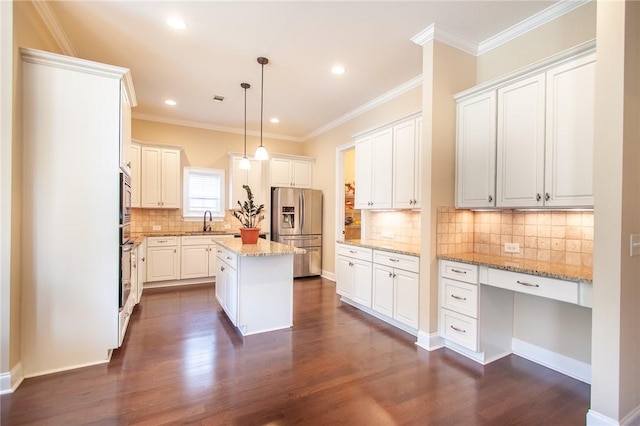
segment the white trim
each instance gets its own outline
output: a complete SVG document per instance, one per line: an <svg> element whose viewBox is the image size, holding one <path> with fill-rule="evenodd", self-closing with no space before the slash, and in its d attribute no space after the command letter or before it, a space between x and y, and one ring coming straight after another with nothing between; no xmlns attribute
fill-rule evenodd
<svg viewBox="0 0 640 426"><path fill-rule="evenodd" d="M24 378L30 378L68 371L91 366L106 364L110 361L111 354L108 350L106 359L99 361L92 362L88 363L80 364L42 371L36 373L24 375Z"/></svg>
<svg viewBox="0 0 640 426"><path fill-rule="evenodd" d="M610 418L591 409L589 409L587 413L586 420L586 426L616 426L620 425L620 423Z"/></svg>
<svg viewBox="0 0 640 426"><path fill-rule="evenodd" d="M19 48L21 56L24 62L37 64L97 75L103 77L129 81L126 76L130 71L129 69L78 58L29 48ZM135 99L135 95L131 87L127 87L128 93Z"/></svg>
<svg viewBox="0 0 640 426"><path fill-rule="evenodd" d="M591 366L588 364L549 350L518 339L512 338L512 349L513 353L521 357L559 372L588 384L591 384Z"/></svg>
<svg viewBox="0 0 640 426"><path fill-rule="evenodd" d="M77 56L76 52L63 29L54 13L49 6L48 2L32 0L32 3L52 35L58 45L65 55Z"/></svg>
<svg viewBox="0 0 640 426"><path fill-rule="evenodd" d="M344 241L343 227L344 221L344 153L349 150L355 148L355 142L354 140L336 147L335 172L335 212L334 216L335 220L334 229L334 241ZM334 249L334 265L337 265L337 253Z"/></svg>
<svg viewBox="0 0 640 426"><path fill-rule="evenodd" d="M562 0L514 25L499 33L479 43L477 49L477 55L481 55L506 43L522 35L554 20L586 4L590 0Z"/></svg>
<svg viewBox="0 0 640 426"><path fill-rule="evenodd" d="M424 331L420 330L418 332L416 345L426 350L431 351L442 348L446 345L445 344L444 339L440 336L438 332L432 333L430 334Z"/></svg>
<svg viewBox="0 0 640 426"><path fill-rule="evenodd" d="M159 144L154 142L141 140L139 139L132 138L132 143L139 145L142 147L151 147L163 149L172 149L182 151L184 150L184 146Z"/></svg>
<svg viewBox="0 0 640 426"><path fill-rule="evenodd" d="M143 283L143 290L158 288L175 287L203 284L208 284L213 285L215 282L215 276L207 277L187 279L170 280L162 281L157 281L147 282Z"/></svg>
<svg viewBox="0 0 640 426"><path fill-rule="evenodd" d="M162 123L187 127L198 128L234 134L244 135L244 129L235 128L187 120L175 119L149 114L133 112L131 117L135 119ZM290 141L295 142L304 142L304 140L298 137L268 133L263 133L263 137L273 139ZM251 131L247 131L247 135L256 136L260 136L259 132Z"/></svg>
<svg viewBox="0 0 640 426"><path fill-rule="evenodd" d="M270 158L264 162L268 162L274 158L286 159L299 160L310 161L314 162L316 161L315 157L304 156L300 155L288 154L270 153ZM242 158L244 155L242 152L230 151L226 153L229 158L238 157ZM250 160L255 158L252 156L247 156Z"/></svg>
<svg viewBox="0 0 640 426"><path fill-rule="evenodd" d="M422 85L423 80L421 74L376 98L347 113L335 120L319 128L303 137L301 140L305 142L342 124L351 120L358 116L363 114L413 89Z"/></svg>
<svg viewBox="0 0 640 426"><path fill-rule="evenodd" d="M21 362L18 362L8 373L4 373L0 374L0 395L11 393L15 391L24 379Z"/></svg>
<svg viewBox="0 0 640 426"><path fill-rule="evenodd" d="M427 43L433 40L436 40L473 55L477 55L478 48L475 43L461 36L450 31L446 30L439 26L436 28L435 22L411 38L410 40L419 46L423 46Z"/></svg>
<svg viewBox="0 0 640 426"><path fill-rule="evenodd" d="M419 109L408 112L410 113L405 113L400 116L375 125L364 130L360 131L350 136L354 139L366 135L370 133L375 132L385 127L389 127L397 123L413 118L418 118L422 113L422 109Z"/></svg>
<svg viewBox="0 0 640 426"><path fill-rule="evenodd" d="M621 424L626 426L627 425L636 425L640 424L640 405L639 405L627 415L622 419Z"/></svg>
<svg viewBox="0 0 640 426"><path fill-rule="evenodd" d="M335 284L335 273L328 271L323 269L321 272L321 277L334 282Z"/></svg>

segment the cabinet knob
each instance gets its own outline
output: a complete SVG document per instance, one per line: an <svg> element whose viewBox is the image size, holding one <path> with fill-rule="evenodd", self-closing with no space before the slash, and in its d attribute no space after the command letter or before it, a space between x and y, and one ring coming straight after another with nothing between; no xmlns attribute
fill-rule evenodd
<svg viewBox="0 0 640 426"><path fill-rule="evenodd" d="M130 161L126 163L126 166L130 168L131 168L131 162Z"/></svg>
<svg viewBox="0 0 640 426"><path fill-rule="evenodd" d="M178 250L174 249L174 253L178 252L176 251Z"/></svg>
<svg viewBox="0 0 640 426"><path fill-rule="evenodd" d="M549 192L545 193L545 200L548 201L549 201L551 197L549 193L547 193Z"/></svg>
<svg viewBox="0 0 640 426"><path fill-rule="evenodd" d="M141 260L143 263L145 261L145 257L142 257Z"/></svg>
<svg viewBox="0 0 640 426"><path fill-rule="evenodd" d="M491 202L489 203L493 202L493 198L490 194L489 196L488 198L488 202Z"/></svg>
<svg viewBox="0 0 640 426"><path fill-rule="evenodd" d="M536 201L540 201L541 200L541 196L540 193L537 193L536 196Z"/></svg>
<svg viewBox="0 0 640 426"><path fill-rule="evenodd" d="M393 275L392 272L389 272L389 276L390 278L394 276Z"/></svg>

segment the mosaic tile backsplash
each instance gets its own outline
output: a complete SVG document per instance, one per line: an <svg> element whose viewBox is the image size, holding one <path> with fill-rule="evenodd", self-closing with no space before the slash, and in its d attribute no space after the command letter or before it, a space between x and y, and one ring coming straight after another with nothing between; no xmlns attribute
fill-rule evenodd
<svg viewBox="0 0 640 426"><path fill-rule="evenodd" d="M170 232L194 232L201 231L203 227L203 220L189 221L185 221L182 215L182 210L178 209L146 209L132 208L131 232L135 234L165 233ZM211 224L211 230L215 232L221 232L236 233L240 227L240 224L236 218L231 215L227 210L224 221L218 222L214 221L206 223ZM161 230L154 230L153 226L160 226ZM225 224L229 226L226 229Z"/></svg>
<svg viewBox="0 0 640 426"><path fill-rule="evenodd" d="M573 265L582 265L591 267L593 262L593 212L572 212L560 211L528 212L507 210L492 212L473 212L444 207L440 207L437 213L437 254L446 254L470 252L528 259ZM504 243L519 243L520 253L504 253ZM470 237L469 229L473 229Z"/></svg>

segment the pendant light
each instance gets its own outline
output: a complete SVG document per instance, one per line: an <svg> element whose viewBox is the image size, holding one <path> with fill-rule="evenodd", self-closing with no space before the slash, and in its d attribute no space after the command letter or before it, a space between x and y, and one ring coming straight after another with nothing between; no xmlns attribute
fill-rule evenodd
<svg viewBox="0 0 640 426"><path fill-rule="evenodd" d="M251 164L247 156L246 152L247 122L247 103L246 99L247 93L247 89L250 88L250 84L246 83L241 83L241 86L244 90L244 155L239 164L239 168L246 170L251 168Z"/></svg>
<svg viewBox="0 0 640 426"><path fill-rule="evenodd" d="M254 157L258 160L269 160L269 155L267 149L263 145L263 103L264 81L264 65L268 64L269 60L264 57L258 57L257 61L261 66L261 101L260 134L260 146L256 149Z"/></svg>

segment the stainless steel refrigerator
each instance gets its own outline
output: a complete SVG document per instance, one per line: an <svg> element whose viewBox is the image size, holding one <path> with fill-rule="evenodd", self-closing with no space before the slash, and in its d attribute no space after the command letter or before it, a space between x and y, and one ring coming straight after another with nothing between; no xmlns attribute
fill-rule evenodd
<svg viewBox="0 0 640 426"><path fill-rule="evenodd" d="M291 246L305 249L307 253L294 255L294 278L320 275L322 264L322 221L323 201L322 192L318 190L278 187L271 187L271 240Z"/></svg>

